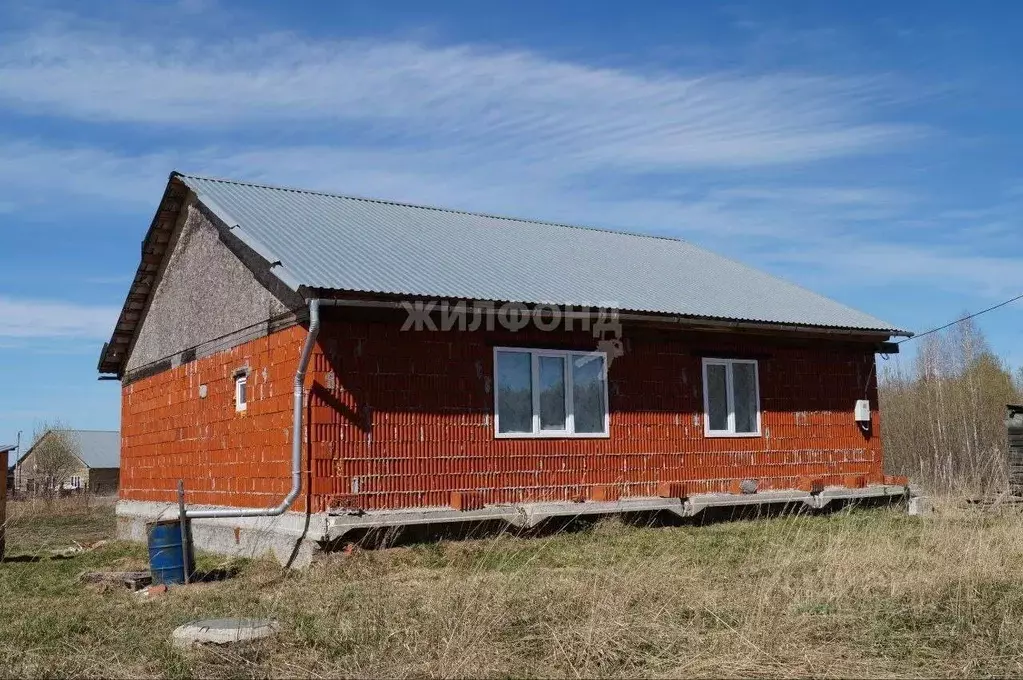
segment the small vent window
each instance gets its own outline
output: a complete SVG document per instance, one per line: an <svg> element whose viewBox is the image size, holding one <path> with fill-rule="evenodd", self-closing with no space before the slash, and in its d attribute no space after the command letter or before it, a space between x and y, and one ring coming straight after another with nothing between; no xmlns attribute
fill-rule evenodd
<svg viewBox="0 0 1023 680"><path fill-rule="evenodd" d="M247 375L243 374L235 377L235 404L237 412L242 412L247 410Z"/></svg>

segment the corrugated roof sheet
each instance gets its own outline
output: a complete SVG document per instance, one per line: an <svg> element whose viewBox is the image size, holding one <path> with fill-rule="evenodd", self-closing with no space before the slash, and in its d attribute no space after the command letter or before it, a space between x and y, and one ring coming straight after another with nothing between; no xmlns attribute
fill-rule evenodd
<svg viewBox="0 0 1023 680"><path fill-rule="evenodd" d="M281 264L273 269L287 285L370 293L566 305L597 305L625 310L718 319L899 332L895 326L817 294L681 240L487 215L179 174L180 179L247 244L269 260Z"/></svg>
<svg viewBox="0 0 1023 680"><path fill-rule="evenodd" d="M85 465L91 468L119 468L120 460L120 433L116 431L78 430L56 430L60 432L68 432L79 447L79 457ZM31 452L31 448L24 452L23 458Z"/></svg>
<svg viewBox="0 0 1023 680"><path fill-rule="evenodd" d="M104 431L76 430L73 432L77 439L80 449L80 456L85 464L91 468L119 468L120 462L120 447L121 441L119 431Z"/></svg>

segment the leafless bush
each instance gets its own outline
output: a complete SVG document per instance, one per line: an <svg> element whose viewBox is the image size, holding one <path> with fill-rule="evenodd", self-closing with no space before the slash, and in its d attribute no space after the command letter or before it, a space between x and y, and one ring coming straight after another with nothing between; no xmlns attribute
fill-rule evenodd
<svg viewBox="0 0 1023 680"><path fill-rule="evenodd" d="M922 339L916 358L909 368L898 362L886 366L881 373L880 396L883 418L882 429L887 464L891 472L907 475L933 491L979 493L1000 492L1006 488L1006 439L1004 422L1005 404L1020 401L1019 387L1002 360L991 351L980 329L970 320L943 332Z"/></svg>
<svg viewBox="0 0 1023 680"><path fill-rule="evenodd" d="M33 491L49 503L57 496L74 473L78 471L82 465L80 458L80 444L74 432L58 423L46 423L38 427L34 436L29 460L23 462L28 469L23 473L33 482Z"/></svg>

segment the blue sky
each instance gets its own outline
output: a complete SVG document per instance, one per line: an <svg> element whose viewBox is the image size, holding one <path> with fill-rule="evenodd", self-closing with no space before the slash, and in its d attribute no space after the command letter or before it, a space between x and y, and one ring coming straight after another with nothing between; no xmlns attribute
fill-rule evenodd
<svg viewBox="0 0 1023 680"><path fill-rule="evenodd" d="M1023 292L1023 165L1022 7L1014 3L902 2L599 3L595 2L272 3L185 0L161 3L0 3L0 442L53 417L85 429L118 427L119 385L96 380L95 365L138 261L139 246L171 169L682 237L814 289L900 326L920 331ZM994 348L1015 366L1023 362L1018 340L1023 304L1014 304L979 319Z"/></svg>

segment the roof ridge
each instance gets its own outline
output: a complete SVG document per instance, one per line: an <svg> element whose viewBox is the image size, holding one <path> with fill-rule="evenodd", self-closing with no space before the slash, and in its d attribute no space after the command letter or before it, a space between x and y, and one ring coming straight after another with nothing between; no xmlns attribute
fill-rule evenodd
<svg viewBox="0 0 1023 680"><path fill-rule="evenodd" d="M452 208L361 196L262 183L191 174L174 171L172 175L191 179L305 194L403 207L465 215L510 221L622 235L684 243L690 243L682 238L615 229L605 228L530 218L525 218Z"/></svg>

